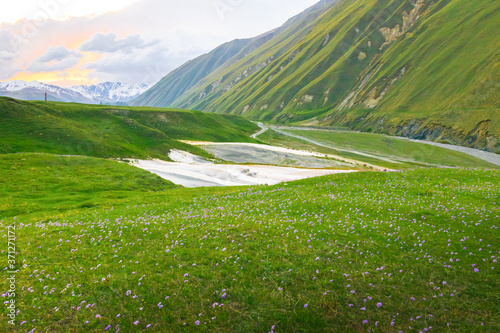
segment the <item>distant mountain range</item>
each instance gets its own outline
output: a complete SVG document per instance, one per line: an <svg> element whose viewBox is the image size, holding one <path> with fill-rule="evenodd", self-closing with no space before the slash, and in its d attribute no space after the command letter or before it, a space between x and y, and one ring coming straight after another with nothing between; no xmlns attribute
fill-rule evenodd
<svg viewBox="0 0 500 333"><path fill-rule="evenodd" d="M343 126L358 130L379 132L435 141L441 141L478 148L500 153L500 33L500 1L484 0L325 0L293 18L281 27L259 37L227 43L175 70L134 101L133 105L182 108L241 115L255 120L316 126Z"/></svg>
<svg viewBox="0 0 500 333"><path fill-rule="evenodd" d="M154 84L150 83L130 84L115 82L106 82L100 84L87 86L83 85L70 87L70 89L82 95L96 103L104 102L102 104L117 103L127 103L136 98L150 88Z"/></svg>
<svg viewBox="0 0 500 333"><path fill-rule="evenodd" d="M48 101L72 102L90 104L116 104L121 105L126 104L134 99L151 87L152 83L128 84L117 82L107 82L95 85L86 86L82 85L68 88L64 88L35 81L30 82L22 81L5 81L0 83L0 96L5 96L25 100L44 100L46 92L48 95Z"/></svg>

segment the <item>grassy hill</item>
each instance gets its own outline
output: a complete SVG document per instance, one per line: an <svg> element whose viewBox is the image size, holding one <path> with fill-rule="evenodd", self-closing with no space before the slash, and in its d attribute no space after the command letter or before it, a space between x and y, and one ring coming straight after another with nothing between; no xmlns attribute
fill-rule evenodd
<svg viewBox="0 0 500 333"><path fill-rule="evenodd" d="M498 291L498 213L500 175L498 171L430 169L390 173L363 173L331 176L268 187L237 189L176 189L155 193L149 191L158 180L144 177L123 164L128 180L117 169L109 179L110 189L121 191L132 185L136 187L121 201L112 198L114 190L106 198L97 195L107 184L96 172L105 166L99 160L91 159L92 170L83 170L77 165L90 162L79 158L75 166L60 157L35 162L27 155L15 161L15 170L2 164L2 178L9 170L9 184L0 184L0 193L10 195L13 186L20 186L16 199L20 203L31 198L34 187L37 196L51 198L53 193L78 191L95 198L94 207L55 214L38 212L37 217L21 215L1 219L0 232L6 235L10 225L16 224L18 321L21 331L74 332L132 331L171 332L201 331L261 332L322 331L326 328L334 332L387 331L415 331L499 332ZM69 175L52 185L47 175L57 174L58 166ZM26 163L25 167L43 167L26 175L19 172L19 163ZM91 187L77 180L81 178L93 182ZM9 289L5 281L0 283L3 290ZM142 185L134 185L136 179L145 181Z"/></svg>
<svg viewBox="0 0 500 333"><path fill-rule="evenodd" d="M7 218L19 217L31 221L38 221L53 217L64 217L70 214L77 214L88 209L112 210L116 206L133 204L140 205L154 201L170 201L185 200L194 196L213 195L237 191L239 188L199 188L195 190L185 189L147 171L113 160L81 156L67 156L39 153L0 154L0 221Z"/></svg>
<svg viewBox="0 0 500 333"><path fill-rule="evenodd" d="M145 126L158 130L177 140L205 141L216 142L257 142L249 137L258 131L259 127L253 123L242 117L232 115L210 114L197 111L175 110L162 111L162 109L146 108L134 108L132 113L128 110L109 110L112 114L130 118Z"/></svg>
<svg viewBox="0 0 500 333"><path fill-rule="evenodd" d="M0 98L0 153L37 152L72 155L82 155L99 157L144 158L152 157L168 159L168 154L171 149L185 150L203 156L207 156L206 152L196 147L183 143L177 140L238 141L255 142L248 136L258 130L257 126L241 117L204 114L200 112L163 109L100 106L93 105L35 102L25 102L7 98Z"/></svg>
<svg viewBox="0 0 500 333"><path fill-rule="evenodd" d="M304 123L318 125L340 125L358 129L401 135L421 139L442 140L492 151L500 150L500 86L500 55L497 50L500 40L496 31L500 30L500 4L493 0L441 0L430 2L419 0L345 0L321 8L312 14L292 22L255 51L233 63L223 65L176 99L172 106L243 115L250 118L283 123Z"/></svg>
<svg viewBox="0 0 500 333"><path fill-rule="evenodd" d="M92 207L107 206L114 203L156 193L166 193L164 192L177 186L151 173L124 163L103 159L80 156L65 156L45 154L21 153L0 155L0 218L40 213L45 214L49 212L53 214L73 212Z"/></svg>

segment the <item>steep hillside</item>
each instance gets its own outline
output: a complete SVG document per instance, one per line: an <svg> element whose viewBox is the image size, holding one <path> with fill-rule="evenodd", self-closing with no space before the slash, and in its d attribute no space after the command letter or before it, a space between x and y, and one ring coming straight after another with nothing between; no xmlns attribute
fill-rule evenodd
<svg viewBox="0 0 500 333"><path fill-rule="evenodd" d="M165 107L169 106L180 96L202 79L224 64L224 63L237 54L245 47L252 43L252 39L241 39L225 43L209 53L190 61L170 73L154 86L132 102L133 105L142 106L142 105L160 107Z"/></svg>
<svg viewBox="0 0 500 333"><path fill-rule="evenodd" d="M235 40L224 44L218 47L209 53L188 62L170 73L154 86L132 102L132 105L141 106L166 107L179 103L175 102L192 88L202 83L206 78L211 76L218 77L225 68L230 67L238 63L241 59L245 59L259 50L270 40L279 35L285 31L287 35L292 35L298 32L299 28L313 21L325 10L334 4L339 0L322 0L322 1L296 16L291 18L281 27L254 38ZM244 75L249 74L248 70ZM200 92L201 96L203 96L203 92Z"/></svg>
<svg viewBox="0 0 500 333"><path fill-rule="evenodd" d="M0 98L0 153L36 152L103 157L128 157L143 158L154 157L166 160L171 149L185 150L203 156L208 156L204 150L176 140L241 141L254 142L248 136L259 128L247 120L234 116L204 114L200 112L176 110L158 109L153 110L141 108L115 107L75 104L34 102L25 102L7 98Z"/></svg>
<svg viewBox="0 0 500 333"><path fill-rule="evenodd" d="M320 120L321 124L341 123L353 128L374 131L382 131L422 139L441 140L496 151L500 150L500 54L498 50L500 39L496 32L500 29L500 3L493 1L480 1L470 2L455 0L446 5L429 7L422 15L414 29L400 37L365 69L354 88L342 102L324 118Z"/></svg>
<svg viewBox="0 0 500 333"><path fill-rule="evenodd" d="M421 0L345 0L319 8L314 15L293 22L258 49L235 63L221 68L205 78L175 101L172 106L215 112L240 114L250 118L283 123L303 122L315 125L330 125L339 124L353 128L401 135L422 139L441 140L494 151L500 150L500 86L500 55L498 51L500 23L500 2L490 0L443 0L428 2Z"/></svg>

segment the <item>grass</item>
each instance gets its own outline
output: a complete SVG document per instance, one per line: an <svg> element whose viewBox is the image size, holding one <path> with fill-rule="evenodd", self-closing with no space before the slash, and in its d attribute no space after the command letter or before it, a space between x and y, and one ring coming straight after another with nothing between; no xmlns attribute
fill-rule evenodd
<svg viewBox="0 0 500 333"><path fill-rule="evenodd" d="M500 40L494 32L499 28L499 3L483 0L473 4L467 1L440 1L429 8L429 14L424 17L411 33L400 39L381 56L380 63L384 64L366 87L366 93L378 87L378 94L388 78L393 78L404 65L408 71L399 84L394 86L379 106L380 111L405 111L425 113L440 110L479 109L498 108L500 100L498 95L500 71L497 46Z"/></svg>
<svg viewBox="0 0 500 333"><path fill-rule="evenodd" d="M98 207L115 202L134 199L141 196L157 192L164 192L177 186L153 174L117 161L79 156L64 156L48 154L21 153L23 154L14 154L0 155L0 192L2 199L0 205L0 218L33 214L41 212L63 213L68 210L76 211L80 209Z"/></svg>
<svg viewBox="0 0 500 333"><path fill-rule="evenodd" d="M374 154L377 156L385 157L400 161L407 167L413 167L417 164L426 165L455 167L490 168L498 168L495 165L466 154L460 152L398 138L378 134L342 131L310 131L292 130L287 132L297 135L336 147Z"/></svg>
<svg viewBox="0 0 500 333"><path fill-rule="evenodd" d="M0 232L7 235L6 225L16 224L17 298L19 332L105 331L136 332L189 332L194 331L251 332L350 332L423 331L490 332L500 331L498 279L500 172L491 170L422 169L395 173L363 173L331 176L267 187L217 189L218 194L186 190L179 196L169 194L124 202L110 207L86 209L52 217L39 215L44 221L21 217L3 219ZM6 324L6 305L3 310L2 325ZM2 280L2 291L9 289Z"/></svg>
<svg viewBox="0 0 500 333"><path fill-rule="evenodd" d="M231 189L207 188L200 188L195 191L190 191L161 178L147 171L128 165L127 160L121 161L81 156L65 156L39 153L0 154L0 220L8 217L23 216L31 221L40 220L50 215L61 216L77 213L88 208L97 209L110 209L114 206L133 201L140 204L154 200L176 200L180 197L184 200L194 195L213 194L224 192L231 192Z"/></svg>
<svg viewBox="0 0 500 333"><path fill-rule="evenodd" d="M262 141L274 145L306 150L311 150L327 154L333 154L345 158L356 160L361 164L365 163L398 170L425 167L441 166L456 167L491 168L496 170L497 166L469 155L429 145L377 134L343 131L305 130L280 130L314 141L310 142L294 137L290 137L272 130L268 131L258 137ZM317 145L312 142L317 142L329 147ZM370 156L362 155L367 152Z"/></svg>
<svg viewBox="0 0 500 333"><path fill-rule="evenodd" d="M268 130L257 138L268 144L287 148L318 152L320 153L336 155L340 157L352 160L357 162L356 166L365 168L365 164L377 165L381 167L398 169L399 168L409 168L411 165L404 163L400 163L390 162L375 158L339 150L332 148L328 148L321 146L296 138L285 135L272 130ZM418 164L413 164L412 168L423 166Z"/></svg>
<svg viewBox="0 0 500 333"><path fill-rule="evenodd" d="M26 102L8 98L0 98L0 153L36 152L92 156L96 157L145 158L160 158L167 160L171 149L185 150L198 155L209 157L205 150L177 141L195 139L213 141L255 141L247 136L258 130L257 126L245 119L234 116L228 116L204 114L200 112L164 109L116 107L62 103Z"/></svg>
<svg viewBox="0 0 500 333"><path fill-rule="evenodd" d="M170 137L177 140L201 141L216 142L245 142L256 143L250 136L259 130L258 126L244 118L237 116L208 113L179 111L161 112L160 110L150 111L127 112L127 116L146 126L156 129L166 134Z"/></svg>
<svg viewBox="0 0 500 333"><path fill-rule="evenodd" d="M497 32L500 28L499 2L488 0L469 1L463 0L443 0L425 2L414 25L390 45L384 46L385 39L379 29L403 27L403 17L412 11L417 1L395 0L357 0L340 2L321 11L309 19L301 19L275 33L271 39L238 61L229 60L174 100L167 98L168 102L177 107L198 109L206 111L243 115L249 118L282 123L308 122L327 126L339 125L363 131L388 133L421 138L444 140L494 152L499 149L500 128L499 97L500 59L497 50L500 41ZM178 84L173 75L157 87L156 95L169 94L172 89L162 90L165 86ZM345 108L339 107L349 95L352 105ZM184 73L204 59L201 57L185 68ZM370 102L382 95L382 99L370 108ZM361 53L367 56L363 59L358 58Z"/></svg>

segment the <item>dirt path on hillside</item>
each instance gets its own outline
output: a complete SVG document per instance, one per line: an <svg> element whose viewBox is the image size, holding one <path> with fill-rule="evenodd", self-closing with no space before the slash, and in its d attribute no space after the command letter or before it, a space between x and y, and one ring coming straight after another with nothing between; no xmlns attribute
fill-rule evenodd
<svg viewBox="0 0 500 333"><path fill-rule="evenodd" d="M257 122L259 123L255 123L262 129L260 131L252 135L251 134L251 138L255 139L259 136L265 133L268 129L268 127L266 127L263 123Z"/></svg>

